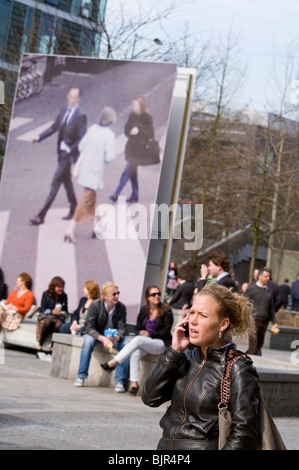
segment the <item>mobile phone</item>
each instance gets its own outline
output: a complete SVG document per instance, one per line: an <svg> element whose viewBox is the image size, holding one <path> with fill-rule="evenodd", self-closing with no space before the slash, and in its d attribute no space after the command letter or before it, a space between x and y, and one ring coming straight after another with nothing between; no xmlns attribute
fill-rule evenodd
<svg viewBox="0 0 299 470"><path fill-rule="evenodd" d="M189 336L189 322L188 322L183 325L183 326L185 330L185 337L188 338Z"/></svg>

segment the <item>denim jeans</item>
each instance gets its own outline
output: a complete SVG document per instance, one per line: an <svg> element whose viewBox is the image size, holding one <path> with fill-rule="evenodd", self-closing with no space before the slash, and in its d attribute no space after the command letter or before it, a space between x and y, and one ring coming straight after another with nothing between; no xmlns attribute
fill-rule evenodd
<svg viewBox="0 0 299 470"><path fill-rule="evenodd" d="M138 183L137 168L138 168L136 164L131 162L127 162L127 164L122 174L120 179L119 184L115 192L115 196L119 196L122 190L129 180L131 181L132 189L132 196L136 198L138 198Z"/></svg>
<svg viewBox="0 0 299 470"><path fill-rule="evenodd" d="M58 332L64 334L69 334L71 333L70 329L71 323L67 322L63 323L60 327Z"/></svg>
<svg viewBox="0 0 299 470"><path fill-rule="evenodd" d="M61 325L58 332L60 333L67 334L71 334L71 329L70 331L71 323L69 322L65 322L65 323ZM81 335L81 331L83 327L82 325L81 327L76 333L76 335Z"/></svg>
<svg viewBox="0 0 299 470"><path fill-rule="evenodd" d="M88 378L88 371L92 352L97 344L101 344L101 342L95 340L91 335L85 334L84 337L84 342L82 348L80 357L80 361L78 373L78 377L84 379ZM121 364L116 367L116 371L114 380L115 384L120 383L125 384L127 379L129 366L129 360L127 359ZM114 348L120 351L127 344L128 340L126 337L123 340L117 343L114 343Z"/></svg>

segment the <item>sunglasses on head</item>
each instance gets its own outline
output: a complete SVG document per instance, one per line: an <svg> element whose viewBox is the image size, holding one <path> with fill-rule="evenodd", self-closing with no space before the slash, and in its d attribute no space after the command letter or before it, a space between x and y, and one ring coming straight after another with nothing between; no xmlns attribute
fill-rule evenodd
<svg viewBox="0 0 299 470"><path fill-rule="evenodd" d="M161 296L161 292L157 292L149 294L150 298L151 297Z"/></svg>
<svg viewBox="0 0 299 470"><path fill-rule="evenodd" d="M118 291L116 292L115 292L111 295L116 296L120 294L120 292Z"/></svg>

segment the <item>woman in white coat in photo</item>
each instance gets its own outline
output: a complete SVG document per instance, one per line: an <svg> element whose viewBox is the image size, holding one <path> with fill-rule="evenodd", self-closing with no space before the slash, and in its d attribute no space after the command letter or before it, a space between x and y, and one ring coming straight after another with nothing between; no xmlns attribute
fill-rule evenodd
<svg viewBox="0 0 299 470"><path fill-rule="evenodd" d="M79 144L80 156L74 168L73 174L78 177L78 182L84 189L76 208L68 230L64 237L65 242L77 243L74 232L78 222L83 222L91 220L93 225L92 236L95 239L95 215L97 195L97 190L104 187L103 173L105 163L111 162L115 157L115 137L114 133L110 128L116 120L116 114L115 110L109 107L105 107L100 114L97 123L91 126Z"/></svg>

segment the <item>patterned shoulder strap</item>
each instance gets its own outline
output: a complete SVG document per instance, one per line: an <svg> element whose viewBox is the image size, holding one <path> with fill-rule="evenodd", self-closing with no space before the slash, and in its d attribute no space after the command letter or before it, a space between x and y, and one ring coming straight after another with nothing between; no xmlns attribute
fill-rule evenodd
<svg viewBox="0 0 299 470"><path fill-rule="evenodd" d="M251 359L246 354L238 350L229 350L227 357L225 370L222 376L220 394L221 392L221 399L219 407L227 406L230 399L230 393L231 373L231 369L233 365L242 357Z"/></svg>

